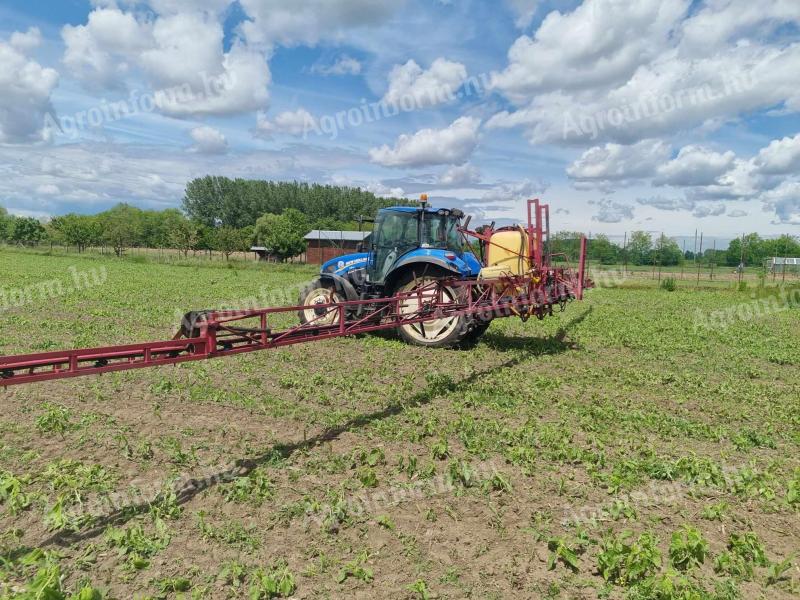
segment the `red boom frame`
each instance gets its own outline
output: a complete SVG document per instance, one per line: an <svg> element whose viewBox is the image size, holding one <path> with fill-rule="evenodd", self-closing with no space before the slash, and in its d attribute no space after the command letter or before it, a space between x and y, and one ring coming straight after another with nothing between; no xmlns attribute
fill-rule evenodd
<svg viewBox="0 0 800 600"><path fill-rule="evenodd" d="M509 275L480 281L453 279L437 281L413 291L379 299L357 300L317 305L318 317L307 323L276 331L269 327L270 315L293 313L308 307L296 306L235 311L208 311L186 314L180 333L171 340L0 357L0 386L5 386L207 359L362 333L396 328L404 325L460 315L481 315L493 318L515 315L527 319L531 314L541 318L552 313L554 305L563 305L572 298L581 299L584 288L591 285L584 277L586 239L582 238L578 271L550 267L550 254L544 252L545 232L542 225L543 217L549 227L549 208L536 200L528 200L529 268L524 275ZM490 244L491 231L479 233L463 229L464 233ZM338 322L331 324L322 324L332 311L338 312ZM445 287L456 291L455 300L443 295ZM411 299L418 310L411 312L402 310ZM348 320L350 314L363 315Z"/></svg>

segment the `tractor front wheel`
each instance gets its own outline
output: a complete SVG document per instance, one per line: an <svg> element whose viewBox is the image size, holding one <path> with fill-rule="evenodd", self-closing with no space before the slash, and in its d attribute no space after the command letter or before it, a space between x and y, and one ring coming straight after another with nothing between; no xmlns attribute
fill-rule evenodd
<svg viewBox="0 0 800 600"><path fill-rule="evenodd" d="M398 328L399 333L403 340L408 343L421 346L440 348L458 346L468 334L469 326L468 318L462 315L436 318L430 320L404 325ZM446 278L448 274L435 272L420 275L410 272L399 279L393 293L417 293L410 296L401 303L400 313L407 316L417 313L425 308L426 304L435 302L437 298L437 289L441 287L443 303L452 303L457 302L457 290L448 286L436 285L439 280Z"/></svg>
<svg viewBox="0 0 800 600"><path fill-rule="evenodd" d="M302 324L307 324L312 323L315 325L324 326L337 324L339 320L339 310L334 307L325 307L324 305L341 302L342 299L331 284L325 284L319 280L315 280L301 292L299 303L304 308L299 311L299 317Z"/></svg>

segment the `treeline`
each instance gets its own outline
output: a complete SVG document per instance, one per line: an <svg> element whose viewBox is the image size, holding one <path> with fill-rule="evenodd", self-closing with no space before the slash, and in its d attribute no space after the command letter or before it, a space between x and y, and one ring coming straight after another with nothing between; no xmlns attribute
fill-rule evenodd
<svg viewBox="0 0 800 600"><path fill-rule="evenodd" d="M207 226L219 224L235 228L241 228L254 225L264 214L281 214L288 209L294 209L302 213L315 228L328 229L343 229L352 226L359 216L374 216L378 209L387 206L409 204L404 198L381 198L367 191L352 187L291 182L278 182L257 180L231 179L225 177L207 176L192 180L187 184L183 204L184 211L191 220Z"/></svg>
<svg viewBox="0 0 800 600"><path fill-rule="evenodd" d="M190 181L187 185L182 209L144 210L124 203L94 215L67 214L43 223L31 217L13 217L0 206L0 242L24 245L34 245L46 242L75 247L81 252L89 247L110 247L119 256L128 248L136 247L177 249L184 253L211 250L222 252L226 257L235 252L248 250L253 244L263 246L279 260L295 256L305 251L304 235L311 229L358 229L358 216L374 216L380 207L408 203L405 199L381 198L357 188L286 182L251 181L208 176Z"/></svg>
<svg viewBox="0 0 800 600"><path fill-rule="evenodd" d="M659 265L670 266L682 265L687 260L696 260L701 264L737 266L742 262L747 266L762 266L765 260L775 256L784 257L800 257L800 242L792 235L785 235L772 239L763 239L755 232L732 241L726 250L707 249L695 256L692 251L683 252L676 241L664 235L655 238L645 231L633 231L624 247L609 240L607 236L600 234L587 241L587 256L589 260L605 264ZM581 232L559 232L554 234L551 244L551 253L565 253L571 261L578 260Z"/></svg>

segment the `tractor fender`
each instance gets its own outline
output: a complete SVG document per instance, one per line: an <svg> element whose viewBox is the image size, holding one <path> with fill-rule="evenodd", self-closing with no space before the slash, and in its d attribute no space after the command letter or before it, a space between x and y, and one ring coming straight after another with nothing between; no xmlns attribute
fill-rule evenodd
<svg viewBox="0 0 800 600"><path fill-rule="evenodd" d="M329 283L333 285L339 295L344 297L348 300L359 300L359 295L352 283L343 277L333 273L325 273L320 275L319 281L323 283Z"/></svg>
<svg viewBox="0 0 800 600"><path fill-rule="evenodd" d="M392 289L395 283L401 275L416 266L420 266L429 265L437 267L452 273L455 276L461 276L461 273L457 267L438 257L429 256L418 256L399 261L392 269L392 271L386 280L385 285L386 289Z"/></svg>

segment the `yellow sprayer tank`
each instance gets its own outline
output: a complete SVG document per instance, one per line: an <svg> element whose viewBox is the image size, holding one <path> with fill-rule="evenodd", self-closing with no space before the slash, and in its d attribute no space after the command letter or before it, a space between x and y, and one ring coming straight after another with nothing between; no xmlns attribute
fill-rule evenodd
<svg viewBox="0 0 800 600"><path fill-rule="evenodd" d="M487 254L487 266L481 269L481 278L493 278L504 274L523 275L528 269L528 260L529 252L528 233L523 227L501 229L493 233L486 250Z"/></svg>

